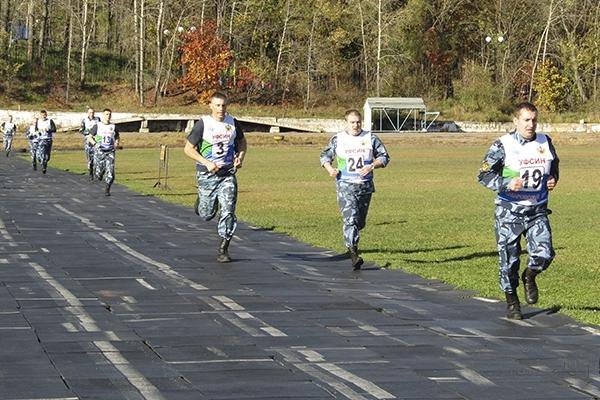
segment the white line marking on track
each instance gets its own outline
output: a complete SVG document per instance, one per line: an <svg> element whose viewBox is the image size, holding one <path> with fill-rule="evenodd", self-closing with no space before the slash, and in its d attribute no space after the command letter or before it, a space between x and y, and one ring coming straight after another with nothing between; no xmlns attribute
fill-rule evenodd
<svg viewBox="0 0 600 400"><path fill-rule="evenodd" d="M166 363L171 364L178 365L193 364L201 364L224 363L230 363L234 362L238 363L242 363L249 362L247 363L256 362L274 362L274 360L270 358L259 358L255 359L235 359L213 360L202 360L194 361L196 360L186 361L171 361Z"/></svg>
<svg viewBox="0 0 600 400"><path fill-rule="evenodd" d="M51 252L46 248L43 247L41 248L42 252L47 253Z"/></svg>
<svg viewBox="0 0 600 400"><path fill-rule="evenodd" d="M102 341L95 341L94 344L97 348L101 350L103 354L127 379L132 385L138 389L143 397L147 399L158 400L164 398L158 389L134 368L129 363L121 354L110 342Z"/></svg>
<svg viewBox="0 0 600 400"><path fill-rule="evenodd" d="M138 390L145 399L152 400L164 400L164 398L156 387L143 376L133 367L129 363L121 354L117 348L107 341L95 341L93 342L103 355L115 368L121 372L130 383L133 386ZM67 308L80 322L82 327L89 332L96 332L101 331L91 316L86 312L78 298L50 275L42 266L31 261L29 265L34 268L38 275L57 291L68 303L71 307ZM117 334L111 331L106 331L105 334L108 340L120 340Z"/></svg>
<svg viewBox="0 0 600 400"><path fill-rule="evenodd" d="M213 296L214 299L222 303L223 305L231 310L238 311L242 311L246 309L240 305L233 300L226 296Z"/></svg>
<svg viewBox="0 0 600 400"><path fill-rule="evenodd" d="M313 350L299 350L299 354L300 353L305 356L307 361L310 362L324 362L325 360L321 354Z"/></svg>
<svg viewBox="0 0 600 400"><path fill-rule="evenodd" d="M158 268L158 270L171 278L186 284L197 290L207 290L208 288L189 279L181 275L166 264L154 260L140 253L119 241L111 235L105 232L100 232L98 234L130 255L146 263L154 266Z"/></svg>
<svg viewBox="0 0 600 400"><path fill-rule="evenodd" d="M578 390L594 396L597 398L600 397L600 390L598 387L588 383L580 379L574 378L568 378L564 380L566 380L570 385Z"/></svg>
<svg viewBox="0 0 600 400"><path fill-rule="evenodd" d="M462 369L457 371L460 375L472 383L479 386L497 386L493 382L481 375L475 371L470 369Z"/></svg>
<svg viewBox="0 0 600 400"><path fill-rule="evenodd" d="M366 391L367 393L376 398L381 400L390 399L395 399L396 397L390 393L384 390L372 382L362 378L347 371L332 363L319 363L318 366L330 373L355 385Z"/></svg>
<svg viewBox="0 0 600 400"><path fill-rule="evenodd" d="M156 288L151 285L142 278L137 278L136 281L141 285L149 289L150 290L157 290Z"/></svg>
<svg viewBox="0 0 600 400"><path fill-rule="evenodd" d="M287 337L287 335L283 332L278 329L271 326L266 326L268 327L261 327L260 329L267 333L271 336L276 337Z"/></svg>
<svg viewBox="0 0 600 400"><path fill-rule="evenodd" d="M486 298L482 297L473 297L473 299L478 300L483 302L492 303L498 303L501 301L497 299Z"/></svg>

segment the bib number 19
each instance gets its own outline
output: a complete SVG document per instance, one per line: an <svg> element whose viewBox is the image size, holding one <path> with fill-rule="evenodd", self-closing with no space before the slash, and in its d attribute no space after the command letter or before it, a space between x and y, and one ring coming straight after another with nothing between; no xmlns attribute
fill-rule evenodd
<svg viewBox="0 0 600 400"><path fill-rule="evenodd" d="M535 168L526 168L521 170L521 178L523 181L523 190L535 190L539 189L539 188L542 183L543 179L543 173L541 169Z"/></svg>

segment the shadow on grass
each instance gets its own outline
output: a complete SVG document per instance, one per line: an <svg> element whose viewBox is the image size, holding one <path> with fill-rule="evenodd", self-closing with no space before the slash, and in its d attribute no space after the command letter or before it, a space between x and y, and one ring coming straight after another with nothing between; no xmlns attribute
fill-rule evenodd
<svg viewBox="0 0 600 400"><path fill-rule="evenodd" d="M261 232L262 231L272 231L276 228L273 224L272 226L266 227L255 227L249 228L253 231Z"/></svg>
<svg viewBox="0 0 600 400"><path fill-rule="evenodd" d="M547 308L533 312L523 314L523 318L526 319L534 317L541 314L545 314L549 315L554 314L560 311L562 307L559 305L554 305Z"/></svg>
<svg viewBox="0 0 600 400"><path fill-rule="evenodd" d="M367 249L361 250L361 253L371 253L394 254L407 254L420 253L440 251L447 250L459 249L469 247L465 245L456 245L454 246L441 247L429 248L407 249L376 249L378 248L372 249ZM412 261L411 259L406 261Z"/></svg>
<svg viewBox="0 0 600 400"><path fill-rule="evenodd" d="M498 257L498 253L494 251L495 252L477 252L460 256L455 257L451 257L440 260L424 260L406 259L405 261L417 264L439 264L448 262L459 261L466 261L468 260Z"/></svg>
<svg viewBox="0 0 600 400"><path fill-rule="evenodd" d="M372 225L378 226L393 225L404 224L408 222L407 220L400 220L396 221L386 221L378 223L373 223Z"/></svg>
<svg viewBox="0 0 600 400"><path fill-rule="evenodd" d="M159 196L163 196L167 197L172 196L184 196L191 195L189 196L196 195L198 194L196 192L158 192L153 195Z"/></svg>

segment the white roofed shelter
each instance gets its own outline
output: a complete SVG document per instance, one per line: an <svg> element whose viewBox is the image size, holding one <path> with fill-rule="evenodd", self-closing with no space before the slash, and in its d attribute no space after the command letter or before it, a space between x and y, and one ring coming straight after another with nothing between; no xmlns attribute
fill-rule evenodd
<svg viewBox="0 0 600 400"><path fill-rule="evenodd" d="M390 97L371 97L366 99L363 109L364 119L363 125L366 130L370 130L374 132L426 131L437 118L440 112L429 112L422 98ZM432 119L429 122L428 117Z"/></svg>

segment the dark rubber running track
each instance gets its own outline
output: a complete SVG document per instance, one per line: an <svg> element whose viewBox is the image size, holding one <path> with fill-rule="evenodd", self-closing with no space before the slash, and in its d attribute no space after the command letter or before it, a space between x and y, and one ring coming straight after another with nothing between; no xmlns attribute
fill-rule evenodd
<svg viewBox="0 0 600 400"><path fill-rule="evenodd" d="M600 399L600 331L577 323L559 313L525 306L524 321L505 320L505 305L398 271L379 270L373 265L358 273L351 272L348 260L281 235L240 224L231 246L232 264L220 265L214 261L218 241L213 223L204 224L188 209L135 193L117 184L111 197L104 198L102 184L88 182L85 176L49 169L47 175L32 171L25 159L1 156L0 161L0 399L369 399Z"/></svg>

